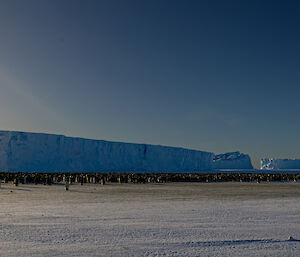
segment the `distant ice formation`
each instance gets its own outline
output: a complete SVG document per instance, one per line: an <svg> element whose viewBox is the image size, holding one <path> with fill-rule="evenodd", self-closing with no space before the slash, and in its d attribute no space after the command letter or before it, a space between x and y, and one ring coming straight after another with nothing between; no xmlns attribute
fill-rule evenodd
<svg viewBox="0 0 300 257"><path fill-rule="evenodd" d="M213 153L165 146L114 142L67 137L62 135L5 131L0 131L0 170L5 171L21 171L66 172L103 172L108 171L115 172L119 171L146 172L168 172L191 171L212 170L212 163Z"/></svg>
<svg viewBox="0 0 300 257"><path fill-rule="evenodd" d="M300 159L277 159L263 158L265 159L261 159L261 169L300 169Z"/></svg>
<svg viewBox="0 0 300 257"><path fill-rule="evenodd" d="M156 145L125 143L96 140L68 137L61 135L7 131L0 131L0 171L47 172L186 172L209 171L215 169L247 169L252 167L249 156L238 152L218 155L208 152Z"/></svg>
<svg viewBox="0 0 300 257"><path fill-rule="evenodd" d="M251 159L250 159L249 155L241 153L237 151L238 152L231 152L223 154L215 155L213 159L213 168L216 169L252 169L253 167L251 163Z"/></svg>

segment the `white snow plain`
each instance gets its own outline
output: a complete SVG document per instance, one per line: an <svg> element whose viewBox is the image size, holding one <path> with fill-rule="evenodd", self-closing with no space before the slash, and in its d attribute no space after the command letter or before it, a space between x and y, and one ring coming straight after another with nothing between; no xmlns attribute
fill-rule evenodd
<svg viewBox="0 0 300 257"><path fill-rule="evenodd" d="M40 185L21 185L16 187L11 184L2 184L0 190L0 256L126 256L300 256L300 219L300 183L239 183L193 183L139 184L75 185L70 185L70 191L66 191L63 185L44 186ZM290 235L296 240L287 240Z"/></svg>

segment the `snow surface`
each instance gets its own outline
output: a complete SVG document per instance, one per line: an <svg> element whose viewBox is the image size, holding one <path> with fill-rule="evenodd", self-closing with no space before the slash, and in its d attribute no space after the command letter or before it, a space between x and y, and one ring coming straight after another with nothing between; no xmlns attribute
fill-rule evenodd
<svg viewBox="0 0 300 257"><path fill-rule="evenodd" d="M0 171L47 172L144 172L186 172L207 171L215 169L247 169L252 168L251 161L248 155L241 154L237 152L214 156L214 153L187 149L155 145L112 142L100 140L94 140L68 137L61 135L7 131L0 131Z"/></svg>
<svg viewBox="0 0 300 257"><path fill-rule="evenodd" d="M267 184L241 183L180 183L178 184L155 184L135 185L131 184L83 185L71 185L70 191L65 191L63 186L22 185L15 187L10 184L2 184L0 190L0 228L0 256L35 256L39 257L60 256L300 256L300 215L300 183L271 183ZM296 240L287 240L291 236Z"/></svg>
<svg viewBox="0 0 300 257"><path fill-rule="evenodd" d="M274 170L281 169L300 169L300 159L277 159L263 158L265 159L261 159L261 169L272 169L270 170L276 169Z"/></svg>

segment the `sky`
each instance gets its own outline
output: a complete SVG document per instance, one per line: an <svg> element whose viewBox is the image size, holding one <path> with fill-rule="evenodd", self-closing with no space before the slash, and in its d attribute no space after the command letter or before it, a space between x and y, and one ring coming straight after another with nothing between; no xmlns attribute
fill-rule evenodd
<svg viewBox="0 0 300 257"><path fill-rule="evenodd" d="M126 142L156 144L182 147L219 153L233 151L240 151L249 154L255 167L259 168L259 160L264 157L283 158L300 158L300 121L299 117L300 105L300 32L299 1L215 1L119 0L96 1L88 0L0 0L0 130L10 130L53 133L79 137Z"/></svg>

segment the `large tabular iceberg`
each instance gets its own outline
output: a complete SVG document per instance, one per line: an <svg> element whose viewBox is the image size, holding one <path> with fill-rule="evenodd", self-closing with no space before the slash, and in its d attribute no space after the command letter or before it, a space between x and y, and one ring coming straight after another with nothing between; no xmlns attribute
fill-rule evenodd
<svg viewBox="0 0 300 257"><path fill-rule="evenodd" d="M5 131L0 131L0 170L5 171L32 171L55 172L102 172L109 171L114 172L118 171L167 172L193 171L212 170L212 163L213 153L166 146L139 144L114 142L67 137L62 135Z"/></svg>
<svg viewBox="0 0 300 257"><path fill-rule="evenodd" d="M215 169L246 169L252 167L250 159L247 155L236 153L225 154L222 158L218 155L208 152L156 145L125 143L67 137L62 135L6 131L0 131L0 171L47 172L186 172L209 171Z"/></svg>
<svg viewBox="0 0 300 257"><path fill-rule="evenodd" d="M277 159L263 158L265 159L261 159L261 169L300 169L300 159Z"/></svg>

